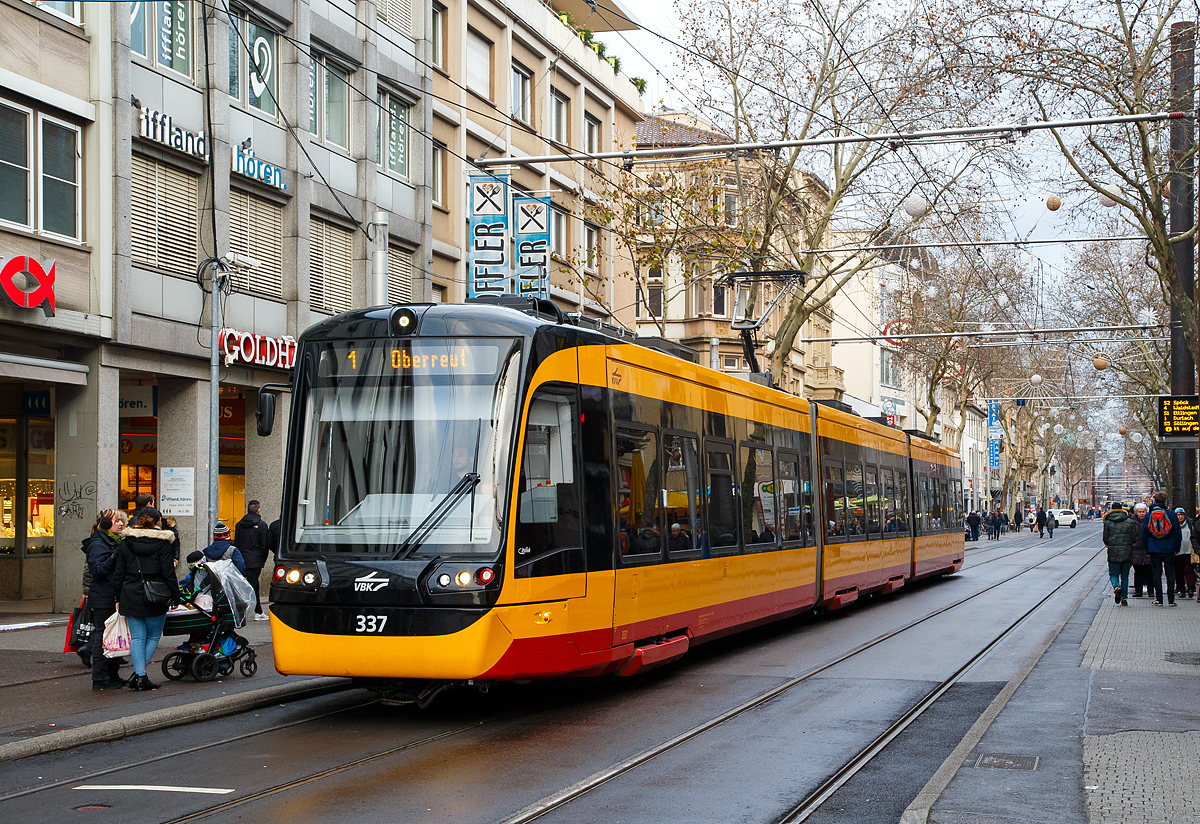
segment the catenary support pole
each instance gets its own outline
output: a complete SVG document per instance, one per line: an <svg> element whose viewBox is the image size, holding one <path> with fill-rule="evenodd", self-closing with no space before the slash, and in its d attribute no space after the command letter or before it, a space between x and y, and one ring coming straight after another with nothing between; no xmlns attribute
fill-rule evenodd
<svg viewBox="0 0 1200 824"><path fill-rule="evenodd" d="M208 485L208 522L206 535L211 537L219 516L219 422L220 353L218 345L221 322L221 307L222 287L226 278L219 261L214 261L212 267L210 305L210 393L209 443L207 475Z"/></svg>
<svg viewBox="0 0 1200 824"><path fill-rule="evenodd" d="M370 274L368 286L368 306L384 306L389 304L387 289L389 212L382 210L378 210L373 213L371 224L370 249Z"/></svg>
<svg viewBox="0 0 1200 824"><path fill-rule="evenodd" d="M1194 224L1195 214L1194 157L1192 153L1195 145L1195 122L1193 118L1170 121L1171 158L1176 167L1170 184L1170 230L1173 236L1188 232ZM1171 394L1189 395L1196 393L1195 364L1182 330L1179 297L1193 298L1195 281L1194 238L1172 244L1183 295L1173 295L1171 306ZM1195 21L1175 22L1171 28L1172 58L1172 101L1181 111L1195 111L1194 63L1196 26ZM1182 506L1190 513L1195 513L1197 505L1197 449L1177 449L1171 451L1171 506Z"/></svg>

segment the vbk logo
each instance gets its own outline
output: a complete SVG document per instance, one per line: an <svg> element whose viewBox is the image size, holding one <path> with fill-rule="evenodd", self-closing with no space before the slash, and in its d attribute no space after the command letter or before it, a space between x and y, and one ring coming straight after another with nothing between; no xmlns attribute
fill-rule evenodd
<svg viewBox="0 0 1200 824"><path fill-rule="evenodd" d="M49 260L45 268L34 257L18 256L7 260L0 269L0 287L8 298L19 308L42 308L48 318L55 315L55 261ZM31 280L36 284L30 290Z"/></svg>
<svg viewBox="0 0 1200 824"><path fill-rule="evenodd" d="M364 592L375 592L383 588L388 586L389 582L388 578L376 577L379 573L372 571L366 575L355 579L355 591Z"/></svg>

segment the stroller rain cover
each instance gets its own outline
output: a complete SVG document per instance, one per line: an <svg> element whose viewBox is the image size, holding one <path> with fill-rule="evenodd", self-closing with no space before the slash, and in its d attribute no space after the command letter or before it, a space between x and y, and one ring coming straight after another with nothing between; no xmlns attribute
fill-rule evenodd
<svg viewBox="0 0 1200 824"><path fill-rule="evenodd" d="M237 569L231 560L220 559L213 561L209 561L204 564L211 575L217 577L227 598L234 617L235 627L240 628L245 625L256 604L256 600L253 587Z"/></svg>

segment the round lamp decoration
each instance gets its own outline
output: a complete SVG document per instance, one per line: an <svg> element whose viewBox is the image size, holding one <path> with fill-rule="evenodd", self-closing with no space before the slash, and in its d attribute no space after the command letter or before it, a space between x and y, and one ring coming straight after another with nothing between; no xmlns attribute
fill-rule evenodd
<svg viewBox="0 0 1200 824"><path fill-rule="evenodd" d="M1009 302L1008 296L1004 293L1001 293L997 296L996 301L997 305L1002 309L1008 306Z"/></svg>
<svg viewBox="0 0 1200 824"><path fill-rule="evenodd" d="M1035 373L1030 377L1029 382L1032 387L1036 387L1040 386L1043 382L1043 377L1039 374Z"/></svg>
<svg viewBox="0 0 1200 824"><path fill-rule="evenodd" d="M1046 201L1046 208L1050 211L1057 211L1062 207L1062 202L1058 196L1051 195Z"/></svg>
<svg viewBox="0 0 1200 824"><path fill-rule="evenodd" d="M1118 430L1118 434L1122 436L1124 436L1128 433L1128 429L1125 427L1120 427Z"/></svg>
<svg viewBox="0 0 1200 824"><path fill-rule="evenodd" d="M1120 196L1120 191L1115 186L1109 185L1102 186L1098 197L1100 204L1106 208L1111 208L1117 205L1116 197Z"/></svg>
<svg viewBox="0 0 1200 824"><path fill-rule="evenodd" d="M1097 355L1093 361L1094 368L1099 371L1105 370L1109 365L1108 359L1103 355Z"/></svg>
<svg viewBox="0 0 1200 824"><path fill-rule="evenodd" d="M1141 443L1143 439L1143 435L1139 432L1136 432L1131 435L1131 439L1136 443Z"/></svg>
<svg viewBox="0 0 1200 824"><path fill-rule="evenodd" d="M902 207L905 213L911 218L919 218L924 216L930 211L930 207L927 201L918 194L914 193L908 196L903 202Z"/></svg>
<svg viewBox="0 0 1200 824"><path fill-rule="evenodd" d="M1054 433L1060 435L1064 432L1064 427L1060 424L1056 424L1054 427Z"/></svg>

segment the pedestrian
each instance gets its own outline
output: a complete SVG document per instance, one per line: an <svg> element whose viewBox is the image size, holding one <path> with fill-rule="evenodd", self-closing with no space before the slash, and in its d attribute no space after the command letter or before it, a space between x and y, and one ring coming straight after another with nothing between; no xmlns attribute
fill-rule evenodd
<svg viewBox="0 0 1200 824"><path fill-rule="evenodd" d="M130 686L136 690L154 690L158 685L148 679L146 670L161 637L168 608L171 603L178 603L180 598L171 545L174 533L161 528L161 514L149 505L141 510L135 525L125 528L117 554L112 579L117 589L117 609L128 623L131 639L130 655L134 671ZM158 602L152 589L166 593L166 602Z"/></svg>
<svg viewBox="0 0 1200 824"><path fill-rule="evenodd" d="M93 690L119 689L127 684L119 676L120 658L105 657L103 650L103 625L115 610L116 596L114 569L121 532L125 525L125 515L118 510L106 509L99 514L90 534L83 542L90 579L87 593L94 629L89 643Z"/></svg>
<svg viewBox="0 0 1200 824"><path fill-rule="evenodd" d="M1035 519L1035 520L1040 538L1044 537L1044 533L1047 525L1047 515L1044 509L1039 505Z"/></svg>
<svg viewBox="0 0 1200 824"><path fill-rule="evenodd" d="M177 523L173 517L165 516L162 522L163 528L169 531L173 534L172 547L172 555L177 568L180 558L180 542Z"/></svg>
<svg viewBox="0 0 1200 824"><path fill-rule="evenodd" d="M1001 513L1000 512L1001 522L1001 535L1006 534L1009 528L1010 520L1008 515L1006 511Z"/></svg>
<svg viewBox="0 0 1200 824"><path fill-rule="evenodd" d="M1143 539L1151 560L1151 582L1153 586L1155 598L1155 606L1163 606L1163 574L1165 570L1167 602L1170 607L1175 607L1175 561L1173 556L1178 552L1182 536L1177 519L1166 506L1167 496L1164 491L1159 491L1155 495L1142 526Z"/></svg>
<svg viewBox="0 0 1200 824"><path fill-rule="evenodd" d="M1012 524L1013 531L1018 534L1020 533L1024 522L1021 509L1019 506L1014 512Z"/></svg>
<svg viewBox="0 0 1200 824"><path fill-rule="evenodd" d="M277 561L281 540L281 519L279 518L270 523L268 530L269 545L271 552L275 554Z"/></svg>
<svg viewBox="0 0 1200 824"><path fill-rule="evenodd" d="M971 532L971 542L977 542L979 537L980 528L982 520L980 515L976 510L972 510L966 520Z"/></svg>
<svg viewBox="0 0 1200 824"><path fill-rule="evenodd" d="M145 507L154 507L154 496L148 493L139 493L136 497L134 510L128 515L127 522L134 525Z"/></svg>
<svg viewBox="0 0 1200 824"><path fill-rule="evenodd" d="M260 516L260 502L252 499L247 505L247 513L235 526L234 544L241 553L245 563L245 576L255 590L255 621L265 621L269 619L262 609L259 591L262 570L266 566L271 549L268 523Z"/></svg>
<svg viewBox="0 0 1200 824"><path fill-rule="evenodd" d="M1054 529L1058 527L1058 522L1052 511L1047 514L1046 523L1046 528L1049 538L1052 539Z"/></svg>
<svg viewBox="0 0 1200 824"><path fill-rule="evenodd" d="M231 541L231 534L229 528L222 522L218 521L214 527L212 543L203 552L207 559L211 561L222 560L231 560L241 574L246 576L246 565L243 556L239 550Z"/></svg>
<svg viewBox="0 0 1200 824"><path fill-rule="evenodd" d="M1146 548L1142 532L1142 527L1146 517L1147 509L1145 503L1139 503L1134 507L1132 518L1135 523L1137 531L1133 548L1133 597L1138 598L1142 597L1143 589L1148 597L1153 594L1152 586L1150 582L1151 566L1151 560Z"/></svg>
<svg viewBox="0 0 1200 824"><path fill-rule="evenodd" d="M1133 548L1138 526L1118 503L1103 520L1103 543L1106 545L1110 579L1114 592L1114 601L1123 606L1128 606L1127 597L1130 570L1132 566Z"/></svg>
<svg viewBox="0 0 1200 824"><path fill-rule="evenodd" d="M1179 551L1176 557L1176 578L1177 594L1185 598L1193 598L1196 594L1196 586L1197 578L1191 562L1192 544L1194 531L1192 525L1187 519L1185 510L1181 507L1176 507L1175 513L1181 534Z"/></svg>

